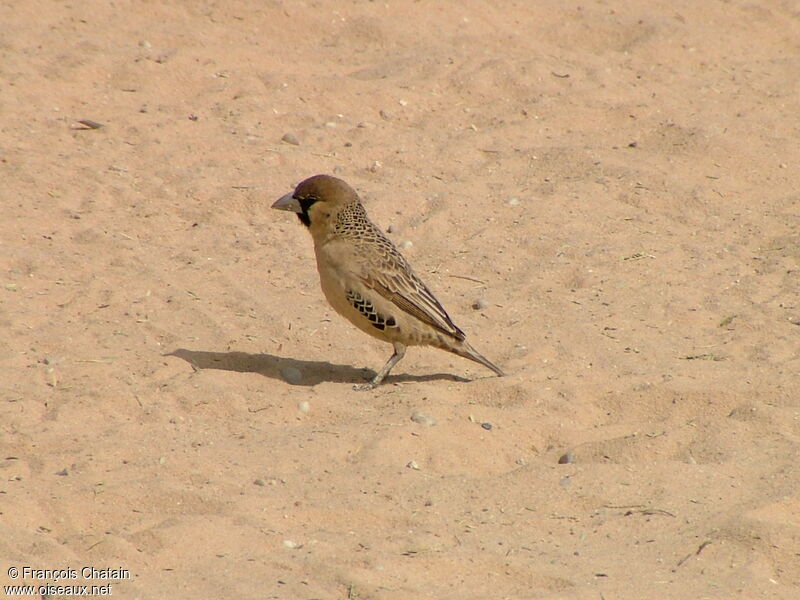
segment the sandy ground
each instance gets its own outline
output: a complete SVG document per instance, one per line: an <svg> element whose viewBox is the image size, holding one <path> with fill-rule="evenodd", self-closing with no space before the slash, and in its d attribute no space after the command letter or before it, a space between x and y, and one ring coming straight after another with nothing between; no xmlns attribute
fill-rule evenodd
<svg viewBox="0 0 800 600"><path fill-rule="evenodd" d="M368 599L703 599L800 598L800 175L800 13L795 2L600 1L476 2L136 2L30 0L0 5L1 348L0 377L0 582L10 584L7 568L124 568L131 578L111 580L117 598ZM473 363L433 349L412 349L385 386L368 393L351 389L387 360L391 348L363 335L333 313L320 294L310 238L292 215L269 210L271 202L309 174L336 173L359 190L371 215L398 242L413 242L404 253L478 349L510 372L500 379ZM431 425L410 419L418 411L436 421Z"/></svg>

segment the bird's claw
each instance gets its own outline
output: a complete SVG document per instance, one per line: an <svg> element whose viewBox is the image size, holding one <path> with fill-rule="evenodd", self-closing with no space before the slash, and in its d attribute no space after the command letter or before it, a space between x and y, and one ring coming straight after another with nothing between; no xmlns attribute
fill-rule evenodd
<svg viewBox="0 0 800 600"><path fill-rule="evenodd" d="M353 390L358 391L366 391L374 389L376 387L376 383L370 382L369 383L353 385Z"/></svg>

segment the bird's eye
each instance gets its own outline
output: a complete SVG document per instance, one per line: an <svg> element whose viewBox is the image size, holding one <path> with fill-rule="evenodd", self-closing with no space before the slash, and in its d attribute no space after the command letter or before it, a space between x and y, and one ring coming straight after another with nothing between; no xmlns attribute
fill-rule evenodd
<svg viewBox="0 0 800 600"><path fill-rule="evenodd" d="M307 212L312 205L318 201L317 197L312 195L308 195L304 197L298 198L298 202L299 202L304 212Z"/></svg>

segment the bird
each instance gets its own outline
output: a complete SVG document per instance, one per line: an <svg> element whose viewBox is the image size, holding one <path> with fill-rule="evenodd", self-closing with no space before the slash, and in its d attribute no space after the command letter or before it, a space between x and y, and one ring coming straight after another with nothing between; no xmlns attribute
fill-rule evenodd
<svg viewBox="0 0 800 600"><path fill-rule="evenodd" d="M395 246L370 219L356 191L343 180L326 174L320 174L308 178L299 183L293 191L284 195L272 204L273 209L295 212L312 237L322 291L333 309L362 331L393 346L393 353L386 363L367 384L356 385L354 389L367 390L380 385L405 354L408 346L432 346L479 363L499 376L505 375L502 370L478 352L467 342L465 333L455 325L441 304L418 276Z"/></svg>

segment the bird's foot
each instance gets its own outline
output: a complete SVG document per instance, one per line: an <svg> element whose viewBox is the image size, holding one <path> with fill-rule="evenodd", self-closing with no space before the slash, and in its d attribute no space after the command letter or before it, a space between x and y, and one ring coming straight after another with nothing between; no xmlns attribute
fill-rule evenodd
<svg viewBox="0 0 800 600"><path fill-rule="evenodd" d="M354 385L353 389L357 391L366 391L374 389L380 385L383 382L385 375L380 373L374 377L367 383Z"/></svg>
<svg viewBox="0 0 800 600"><path fill-rule="evenodd" d="M376 387L376 383L370 382L369 383L353 385L353 390L358 391L366 391L374 389Z"/></svg>

